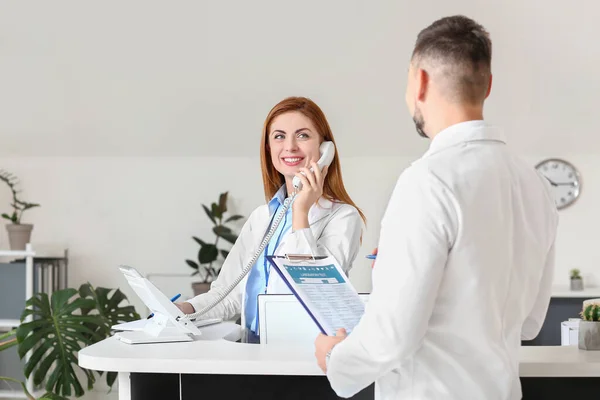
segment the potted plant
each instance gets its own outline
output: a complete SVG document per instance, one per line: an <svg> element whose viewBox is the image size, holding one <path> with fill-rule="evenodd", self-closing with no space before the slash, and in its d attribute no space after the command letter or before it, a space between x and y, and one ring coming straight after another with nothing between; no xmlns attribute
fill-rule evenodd
<svg viewBox="0 0 600 400"><path fill-rule="evenodd" d="M141 319L133 306L121 303L128 301L126 297L119 289L98 288L87 283L80 286L79 290L69 288L56 291L49 296L45 292L37 293L25 303L27 308L22 313L20 327L0 336L0 352L16 345L19 357L23 360L28 352L33 353L24 366L24 375L28 378L33 375L33 385L44 384L46 392L39 400L64 400L71 396L81 397L85 391L80 379L85 378L88 390L92 389L97 378L93 371L84 369L78 366L77 352L84 347L100 341L110 336L112 325ZM27 399L34 400L33 396L28 392L23 382L7 377L0 377L0 380L12 381L21 384ZM107 386L112 387L117 377L117 372L107 372L106 377Z"/></svg>
<svg viewBox="0 0 600 400"><path fill-rule="evenodd" d="M227 206L228 192L220 194L218 202L212 203L210 208L203 204L202 206L206 214L214 225L212 230L215 235L214 241L210 243L194 236L193 240L200 245L197 257L197 261L187 259L186 263L196 271L191 276L200 275L200 280L191 284L195 295L207 292L210 288L210 283L217 278L219 271L218 261L224 260L229 253L228 249L220 248L221 239L233 245L239 236L225 224L244 218L242 215L234 215L224 219L227 212Z"/></svg>
<svg viewBox="0 0 600 400"><path fill-rule="evenodd" d="M33 225L31 224L22 224L21 219L24 212L29 209L41 206L38 204L25 202L18 198L18 193L20 193L17 189L18 180L15 176L8 172L0 169L0 180L5 182L9 187L12 193L12 201L11 205L13 209L11 214L4 213L0 216L5 219L10 221L11 223L6 226L8 232L10 248L13 250L25 250L26 244L30 242Z"/></svg>
<svg viewBox="0 0 600 400"><path fill-rule="evenodd" d="M576 291L581 291L584 289L583 284L583 280L580 274L580 270L575 268L570 271L570 286L571 290Z"/></svg>
<svg viewBox="0 0 600 400"><path fill-rule="evenodd" d="M584 302L584 307L581 313L582 320L579 324L578 340L580 349L587 350L600 350L600 299Z"/></svg>

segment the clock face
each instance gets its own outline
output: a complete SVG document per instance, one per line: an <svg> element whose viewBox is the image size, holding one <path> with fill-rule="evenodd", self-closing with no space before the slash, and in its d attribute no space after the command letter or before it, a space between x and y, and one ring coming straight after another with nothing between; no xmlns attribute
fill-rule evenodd
<svg viewBox="0 0 600 400"><path fill-rule="evenodd" d="M538 164L536 168L542 175L546 177L551 185L555 203L559 210L573 203L579 196L581 187L580 176L578 172L573 165L563 160L557 159L547 159Z"/></svg>

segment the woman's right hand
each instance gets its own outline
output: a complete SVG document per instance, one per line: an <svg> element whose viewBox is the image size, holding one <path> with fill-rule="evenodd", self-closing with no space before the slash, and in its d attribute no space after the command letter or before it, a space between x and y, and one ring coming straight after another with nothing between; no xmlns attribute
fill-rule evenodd
<svg viewBox="0 0 600 400"><path fill-rule="evenodd" d="M182 303L175 303L176 306L185 314L193 314L195 311L194 307L189 303L188 302L184 302Z"/></svg>

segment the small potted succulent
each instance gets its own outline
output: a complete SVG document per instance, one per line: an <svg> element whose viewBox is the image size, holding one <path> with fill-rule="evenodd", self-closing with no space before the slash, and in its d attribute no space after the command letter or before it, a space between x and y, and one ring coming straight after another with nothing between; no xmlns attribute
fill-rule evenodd
<svg viewBox="0 0 600 400"><path fill-rule="evenodd" d="M6 183L9 187L12 193L12 199L11 206L13 210L10 214L4 213L1 216L12 223L6 225L9 237L9 242L11 250L25 250L26 244L30 243L31 235L33 228L33 224L25 224L21 223L22 216L25 211L35 207L39 207L39 204L25 202L19 199L18 195L20 192L17 188L18 180L16 176L4 170L0 170L0 180Z"/></svg>
<svg viewBox="0 0 600 400"><path fill-rule="evenodd" d="M600 299L593 300L584 302L583 309L581 313L582 320L579 324L578 340L580 349L587 350L600 350Z"/></svg>
<svg viewBox="0 0 600 400"><path fill-rule="evenodd" d="M583 279L580 274L580 270L575 268L570 271L570 289L573 291L582 291L584 288L583 283Z"/></svg>
<svg viewBox="0 0 600 400"><path fill-rule="evenodd" d="M219 266L229 253L228 249L221 248L220 239L233 245L239 236L229 227L225 224L244 218L242 215L234 215L224 219L227 212L227 204L228 192L220 193L218 203L212 203L210 208L205 205L202 205L206 214L213 224L213 232L216 236L212 244L195 236L191 238L200 245L196 261L187 259L186 264L196 271L191 274L200 276L200 281L192 283L193 292L195 296L208 291L210 287L211 282L217 278L220 269Z"/></svg>

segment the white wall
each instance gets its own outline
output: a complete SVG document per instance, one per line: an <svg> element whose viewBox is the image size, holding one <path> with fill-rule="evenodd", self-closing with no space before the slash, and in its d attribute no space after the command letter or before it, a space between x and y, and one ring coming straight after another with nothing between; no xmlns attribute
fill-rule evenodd
<svg viewBox="0 0 600 400"><path fill-rule="evenodd" d="M599 88L596 67L600 61L600 47L592 43L600 34L600 26L594 23L600 4L591 0L572 4L534 0L509 0L500 2L427 0L418 2L341 0L292 2L262 0L250 2L101 2L57 1L46 3L3 2L0 17L0 166L21 177L24 199L43 204L25 215L24 221L36 223L32 241L38 247L69 247L71 254L70 285L75 286L88 280L96 285L126 287L115 266L126 262L148 272L189 272L183 260L194 256L197 248L190 236L208 237L210 231L200 205L214 200L221 191L230 190L233 211L246 215L263 200L258 160L258 143L262 121L275 102L288 95L309 95L324 108L336 135L348 190L369 217L369 227L351 279L361 291L370 289L369 263L361 257L377 244L379 220L399 172L424 151L428 143L418 138L405 109L403 93L407 64L417 32L438 17L462 12L477 19L490 30L494 44L494 85L485 116L505 128L511 146L534 164L546 157L563 157L575 164L584 176L581 199L562 212L558 241L556 283L567 283L567 269L580 267L590 283L600 283L596 249L600 236L596 226L600 218L600 140L595 131ZM0 188L0 211L7 211L8 190ZM0 248L7 245L6 232L0 229Z"/></svg>
<svg viewBox="0 0 600 400"><path fill-rule="evenodd" d="M588 130L595 123L595 94L600 88L595 68L600 58L600 46L593 46L593 38L600 37L600 26L594 23L600 7L594 0L582 0L576 8L567 3L532 0L509 0L498 2L475 0L440 1L434 0L413 1L307 0L299 3L270 0L227 2L178 1L176 5L164 2L108 1L97 3L61 0L36 3L4 1L0 15L0 108L1 156L254 156L259 128L269 109L284 96L301 94L313 97L324 108L336 132L343 156L417 156L425 145L414 133L403 102L407 65L418 31L440 16L463 12L483 23L492 34L494 53L494 85L486 115L506 128L510 140L524 152L536 154L582 153L597 154L600 150L600 140Z"/></svg>

